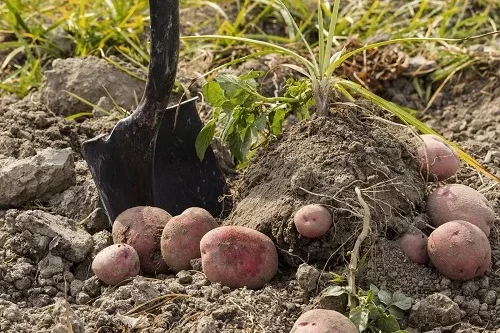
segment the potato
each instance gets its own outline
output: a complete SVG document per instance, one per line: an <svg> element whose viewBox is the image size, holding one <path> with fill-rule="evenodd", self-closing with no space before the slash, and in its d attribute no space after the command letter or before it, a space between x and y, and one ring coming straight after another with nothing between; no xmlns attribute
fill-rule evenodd
<svg viewBox="0 0 500 333"><path fill-rule="evenodd" d="M213 229L205 234L201 240L200 244L202 267L204 273L210 282L219 282L223 285L233 288L237 288L246 286L250 289L259 289L272 279L276 273L278 268L278 255L275 245L269 237L253 229L239 226L224 226Z"/></svg>
<svg viewBox="0 0 500 333"><path fill-rule="evenodd" d="M429 237L428 242L428 252L431 261L440 273L452 280L459 280L463 281L471 279L481 275L487 271L491 264L491 250L490 245L486 236L478 227L468 222L459 220L455 220L443 224L434 230Z"/></svg>
<svg viewBox="0 0 500 333"><path fill-rule="evenodd" d="M358 329L355 326L347 317L340 313L333 310L319 309L313 309L302 314L296 321L291 329L290 333L359 333Z"/></svg>
<svg viewBox="0 0 500 333"><path fill-rule="evenodd" d="M398 243L402 250L411 261L418 264L425 264L429 263L430 259L427 250L427 244L428 240L427 236L419 230L417 231L411 231L406 233L397 240Z"/></svg>
<svg viewBox="0 0 500 333"><path fill-rule="evenodd" d="M463 220L472 223L481 229L488 238L495 218L495 213L484 196L480 193L472 188L465 185L457 184L449 184L438 188L428 196L426 207L427 213L430 219L431 225L437 227L446 222L454 220Z"/></svg>
<svg viewBox="0 0 500 333"><path fill-rule="evenodd" d="M454 175L460 166L460 159L455 149L449 145L442 139L438 136L429 134L420 135L423 141L422 145L418 147L416 156L422 176L429 181L440 181L448 178Z"/></svg>
<svg viewBox="0 0 500 333"><path fill-rule="evenodd" d="M294 217L294 223L296 227L298 232L305 237L310 238L320 237L326 233L333 223L333 219L331 215L328 210L324 207L318 204L312 204L301 207L295 214Z"/></svg>
<svg viewBox="0 0 500 333"><path fill-rule="evenodd" d="M203 236L209 231L219 226L209 212L202 208L193 207L187 209L180 215L174 217L168 222L163 230L161 241L161 251L163 259L169 268L177 272L181 270L191 269L190 260L201 256L200 247L200 242Z"/></svg>
<svg viewBox="0 0 500 333"><path fill-rule="evenodd" d="M94 273L100 280L109 285L115 285L129 278L137 275L140 270L140 266L139 257L136 251L133 247L126 244L114 244L103 249L96 255L92 263L92 269Z"/></svg>
<svg viewBox="0 0 500 333"><path fill-rule="evenodd" d="M142 272L153 275L165 273L169 270L161 255L160 241L163 228L171 218L170 214L161 208L148 206L138 206L126 210L117 217L112 228L112 234L114 243L124 243L130 245L136 250L140 259L140 266Z"/></svg>

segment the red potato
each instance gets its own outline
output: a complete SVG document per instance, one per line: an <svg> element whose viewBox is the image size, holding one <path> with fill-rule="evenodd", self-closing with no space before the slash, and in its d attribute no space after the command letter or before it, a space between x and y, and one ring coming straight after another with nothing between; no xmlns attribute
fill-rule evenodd
<svg viewBox="0 0 500 333"><path fill-rule="evenodd" d="M203 236L200 243L201 257L203 271L208 280L233 288L246 287L250 289L259 289L272 279L277 272L278 266L278 255L275 245L269 237L253 229L239 226L224 226L213 229Z"/></svg>
<svg viewBox="0 0 500 333"><path fill-rule="evenodd" d="M441 181L454 175L457 171L460 165L460 159L455 149L449 145L442 139L435 135L425 134L420 136L423 141L422 145L417 150L417 160L422 176L427 180L432 182L435 181Z"/></svg>
<svg viewBox="0 0 500 333"><path fill-rule="evenodd" d="M431 261L440 273L452 280L459 280L463 281L471 279L481 275L489 269L491 264L491 248L487 237L478 227L466 221L457 220L444 223L433 231L429 237L428 242L428 251Z"/></svg>
<svg viewBox="0 0 500 333"><path fill-rule="evenodd" d="M349 319L342 314L333 310L319 309L313 309L302 314L296 321L291 329L290 333L359 333L358 329L355 326Z"/></svg>
<svg viewBox="0 0 500 333"><path fill-rule="evenodd" d="M438 188L428 196L426 207L427 213L433 226L437 227L446 222L457 220L463 220L471 223L479 227L488 238L495 218L495 213L486 198L480 193L472 188L465 185L457 184L450 184Z"/></svg>
<svg viewBox="0 0 500 333"><path fill-rule="evenodd" d="M298 232L305 237L310 238L320 237L326 233L329 229L333 223L333 219L329 211L324 207L318 204L312 204L301 207L295 214L294 217L294 223L296 227Z"/></svg>
<svg viewBox="0 0 500 333"><path fill-rule="evenodd" d="M161 241L161 251L163 259L170 269L177 272L181 270L191 269L190 260L201 257L200 246L200 242L203 236L209 231L219 226L209 212L202 208L194 207L187 209L180 215L174 217L168 222L163 230Z"/></svg>
<svg viewBox="0 0 500 333"><path fill-rule="evenodd" d="M126 210L117 217L112 228L112 234L114 243L124 243L130 245L136 250L140 259L140 263L141 271L148 274L154 275L168 272L168 268L161 255L160 241L162 232L167 222L171 219L171 215L163 209L157 207L143 206L138 206Z"/></svg>
<svg viewBox="0 0 500 333"><path fill-rule="evenodd" d="M428 240L427 236L420 231L416 231L414 232L408 232L401 236L397 241L402 250L411 261L415 263L424 265L429 263L430 259L427 250L427 246Z"/></svg>
<svg viewBox="0 0 500 333"><path fill-rule="evenodd" d="M126 244L114 244L103 249L96 255L92 263L92 269L94 273L100 280L109 285L115 285L129 278L136 276L140 270L140 266L139 257L136 251L133 247Z"/></svg>

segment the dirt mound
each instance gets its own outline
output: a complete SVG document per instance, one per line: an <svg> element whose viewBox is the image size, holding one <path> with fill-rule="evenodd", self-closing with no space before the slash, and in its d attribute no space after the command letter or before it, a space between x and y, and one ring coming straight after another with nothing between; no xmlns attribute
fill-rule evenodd
<svg viewBox="0 0 500 333"><path fill-rule="evenodd" d="M116 121L108 117L102 117L97 120L69 121L56 115L48 109L46 105L41 102L41 96L39 92L34 92L23 99L19 99L13 96L7 96L0 98L0 140L0 154L17 158L22 158L35 155L37 151L49 147L60 149L71 148L80 155L81 142L111 128Z"/></svg>
<svg viewBox="0 0 500 333"><path fill-rule="evenodd" d="M401 138L410 136L401 132L401 127L369 117L357 108L343 107L329 117L318 117L296 125L260 153L242 177L235 194L236 207L226 224L245 226L256 229L270 236L281 250L286 263L295 266L307 262L337 264L351 248L360 228L362 212L354 188L359 187L370 207L376 233L384 233L390 238L405 231L411 226L413 218L417 216L424 200L426 188L412 156L412 147ZM293 223L293 215L300 207L312 203L319 203L329 208L334 218L334 227L325 235L316 239L308 239L298 234Z"/></svg>

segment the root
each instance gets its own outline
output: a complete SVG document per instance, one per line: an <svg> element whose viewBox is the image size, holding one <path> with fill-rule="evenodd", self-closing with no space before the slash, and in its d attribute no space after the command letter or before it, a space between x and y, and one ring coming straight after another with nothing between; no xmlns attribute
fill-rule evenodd
<svg viewBox="0 0 500 333"><path fill-rule="evenodd" d="M357 239L351 253L351 258L348 271L348 288L350 292L348 300L348 307L351 309L356 306L356 287L355 280L359 257L360 248L365 238L369 235L370 229L370 225L371 217L370 210L368 205L363 198L359 187L355 187L355 191L357 195L358 199L360 203L363 208L363 225L362 230Z"/></svg>
<svg viewBox="0 0 500 333"><path fill-rule="evenodd" d="M356 208L346 202L343 201L339 199L334 196L330 196L325 194L317 193L308 190L302 187L297 188L308 194L320 197L322 197L330 199L348 207L349 208L339 208L339 210L343 210L348 212L357 217L362 217L362 215L361 215L356 212Z"/></svg>

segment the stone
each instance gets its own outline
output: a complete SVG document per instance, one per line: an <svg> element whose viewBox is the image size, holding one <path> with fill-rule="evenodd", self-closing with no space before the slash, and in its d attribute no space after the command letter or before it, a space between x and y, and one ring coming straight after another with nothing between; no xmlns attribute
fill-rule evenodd
<svg viewBox="0 0 500 333"><path fill-rule="evenodd" d="M52 254L76 263L82 262L92 250L93 244L92 237L86 231L81 228L73 221L64 217L52 214L39 210L27 210L18 214L14 213L6 218L6 224L10 233L13 234L20 233L27 230L34 234L42 235L50 238L49 249Z"/></svg>
<svg viewBox="0 0 500 333"><path fill-rule="evenodd" d="M62 258L51 254L49 254L38 263L38 269L40 278L49 278L57 274L60 274L64 272L64 264Z"/></svg>
<svg viewBox="0 0 500 333"><path fill-rule="evenodd" d="M217 331L217 324L215 320L212 317L208 316L204 316L199 320L196 328L196 332L199 333L216 333Z"/></svg>
<svg viewBox="0 0 500 333"><path fill-rule="evenodd" d="M321 274L319 270L314 267L304 263L298 266L296 274L296 278L301 288L305 291L310 292L315 290L317 286L318 280Z"/></svg>
<svg viewBox="0 0 500 333"><path fill-rule="evenodd" d="M425 331L431 330L437 327L453 325L461 320L461 312L459 306L448 297L439 293L434 293L422 300L415 303L410 312L410 325Z"/></svg>
<svg viewBox="0 0 500 333"><path fill-rule="evenodd" d="M76 173L75 171L72 150L69 148L59 150L50 148L46 148L34 156L22 159L8 158L0 159L0 207L17 206L34 199L46 199L51 195L65 190L76 183Z"/></svg>
<svg viewBox="0 0 500 333"><path fill-rule="evenodd" d="M180 270L176 275L177 278L179 283L184 284L188 284L192 282L192 278L191 274L188 271L184 270Z"/></svg>
<svg viewBox="0 0 500 333"><path fill-rule="evenodd" d="M494 305L496 302L497 298L497 294L495 290L488 290L485 296L484 302L489 305Z"/></svg>
<svg viewBox="0 0 500 333"><path fill-rule="evenodd" d="M339 286L331 286L324 289L319 296L319 307L323 309L332 310L343 313L347 310L348 297L347 293Z"/></svg>
<svg viewBox="0 0 500 333"><path fill-rule="evenodd" d="M93 104L98 104L100 99L108 96L116 101L117 104L127 110L132 110L136 104L136 98L142 96L145 84L141 81L132 77L109 63L105 60L92 56L88 56L84 58L78 58L56 59L52 62L52 68L44 72L44 84L42 88L42 101L51 111L58 115L66 116L85 111L91 112L93 108L72 96L66 92L68 91Z"/></svg>

